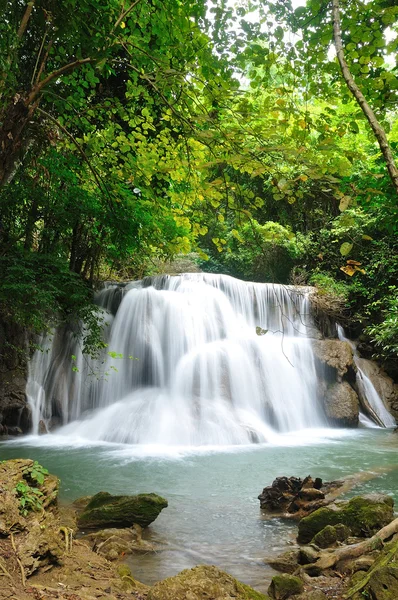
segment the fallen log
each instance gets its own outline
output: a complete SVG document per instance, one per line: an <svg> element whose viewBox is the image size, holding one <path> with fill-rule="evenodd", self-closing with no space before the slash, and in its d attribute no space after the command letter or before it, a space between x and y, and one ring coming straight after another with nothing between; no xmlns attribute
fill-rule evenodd
<svg viewBox="0 0 398 600"><path fill-rule="evenodd" d="M323 570L333 568L338 562L359 557L366 553L383 548L385 542L394 536L398 531L398 518L397 518L384 527L369 539L359 543L347 546L341 547L331 552L321 553L318 559L310 566Z"/></svg>

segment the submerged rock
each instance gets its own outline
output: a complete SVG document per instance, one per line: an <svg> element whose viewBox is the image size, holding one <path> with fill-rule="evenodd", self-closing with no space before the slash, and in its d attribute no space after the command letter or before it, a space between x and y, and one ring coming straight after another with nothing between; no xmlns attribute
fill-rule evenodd
<svg viewBox="0 0 398 600"><path fill-rule="evenodd" d="M90 544L91 549L95 552L104 556L109 560L116 560L125 554L154 552L155 548L152 544L142 539L142 528L137 523L133 527L124 529L114 528L100 530L85 536L82 539Z"/></svg>
<svg viewBox="0 0 398 600"><path fill-rule="evenodd" d="M324 408L329 422L332 426L339 427L357 427L359 420L359 400L356 393L349 383L344 381L340 383L335 383L327 388L324 398Z"/></svg>
<svg viewBox="0 0 398 600"><path fill-rule="evenodd" d="M278 575L273 577L270 585L268 589L268 592L271 597L276 600L285 600L294 595L300 594L304 589L303 581L298 577L290 575L284 574L282 575Z"/></svg>
<svg viewBox="0 0 398 600"><path fill-rule="evenodd" d="M165 508L169 505L165 499L153 493L128 496L114 496L106 492L100 492L93 496L82 512L78 519L78 528L98 529L106 527L120 527L118 528L130 527L134 524L138 524L142 527L146 527L152 523L158 516L163 508Z"/></svg>
<svg viewBox="0 0 398 600"><path fill-rule="evenodd" d="M149 591L146 600L262 600L270 600L268 596L256 591L250 587L240 582L228 574L213 566L198 566L191 569L183 571L177 575L155 584Z"/></svg>
<svg viewBox="0 0 398 600"><path fill-rule="evenodd" d="M353 535L366 537L371 535L389 523L393 518L393 510L394 502L391 496L379 494L371 494L355 497L348 501L331 504L327 507L323 507L315 511L309 515L301 519L298 526L298 539L299 543L308 543L322 530L327 526L341 524L346 525L350 530Z"/></svg>

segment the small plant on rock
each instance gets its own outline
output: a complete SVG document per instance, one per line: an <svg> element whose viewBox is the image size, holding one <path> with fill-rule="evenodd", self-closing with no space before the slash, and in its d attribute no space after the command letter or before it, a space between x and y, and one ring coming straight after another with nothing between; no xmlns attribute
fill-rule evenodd
<svg viewBox="0 0 398 600"><path fill-rule="evenodd" d="M22 480L17 483L15 488L15 492L19 498L19 508L20 512L23 516L27 516L30 510L40 512L43 508L41 499L43 494L37 487L32 487L26 482Z"/></svg>

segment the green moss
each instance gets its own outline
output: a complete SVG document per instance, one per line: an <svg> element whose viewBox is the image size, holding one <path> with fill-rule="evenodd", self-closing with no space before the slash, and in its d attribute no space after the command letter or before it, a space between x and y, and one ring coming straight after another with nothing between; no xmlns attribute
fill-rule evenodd
<svg viewBox="0 0 398 600"><path fill-rule="evenodd" d="M342 522L349 527L354 535L370 535L389 523L393 518L393 499L388 496L383 496L383 501L372 501L368 498L359 496L351 499L348 504L344 509L343 514L344 519Z"/></svg>
<svg viewBox="0 0 398 600"><path fill-rule="evenodd" d="M271 600L268 596L256 591L214 566L206 566L202 565L191 569L187 569L175 576L159 582L150 589L148 593L147 600L185 600L189 597L190 600L208 600L212 598L217 598L217 600L249 600Z"/></svg>
<svg viewBox="0 0 398 600"><path fill-rule="evenodd" d="M236 580L237 582L237 587L239 591L242 595L242 600L271 600L269 596L261 593L255 590L249 586L240 582Z"/></svg>
<svg viewBox="0 0 398 600"><path fill-rule="evenodd" d="M304 590L304 586L302 581L299 577L285 574L281 574L273 577L270 585L268 591L272 598L276 600L284 600L296 594L300 594Z"/></svg>
<svg viewBox="0 0 398 600"><path fill-rule="evenodd" d="M152 493L133 496L113 496L106 492L100 492L92 498L86 508L80 516L78 522L79 527L91 528L116 527L129 527L136 523L144 527L146 527L155 520L163 508L167 507L168 503L164 498Z"/></svg>
<svg viewBox="0 0 398 600"><path fill-rule="evenodd" d="M355 497L345 503L338 504L335 508L324 507L317 510L302 519L299 523L299 528L298 539L299 543L309 543L314 537L319 532L327 526L332 525L343 524L350 528L353 535L363 536L367 536L372 534L386 525L393 519L393 500L390 496L374 495L359 497Z"/></svg>

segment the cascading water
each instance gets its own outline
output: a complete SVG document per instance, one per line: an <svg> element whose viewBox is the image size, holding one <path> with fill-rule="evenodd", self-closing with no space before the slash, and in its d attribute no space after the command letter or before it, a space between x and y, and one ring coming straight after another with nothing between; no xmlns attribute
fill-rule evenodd
<svg viewBox="0 0 398 600"><path fill-rule="evenodd" d="M357 384L360 397L366 404L366 411L369 416L360 413L360 420L363 426L368 427L375 424L386 428L395 427L396 423L394 418L386 408L382 399L377 392L373 384L360 365L361 360L358 351L354 342L346 338L344 330L340 325L337 325L337 331L339 339L349 343L353 351L353 356L357 369Z"/></svg>
<svg viewBox="0 0 398 600"><path fill-rule="evenodd" d="M35 428L42 419L48 426L61 425L60 433L96 440L138 444L192 445L225 445L267 441L274 433L324 426L326 422L318 395L318 384L310 338L313 330L309 314L309 301L305 289L271 284L244 283L227 276L203 274L187 274L175 277L163 276L132 283L123 288L117 285L109 286L100 292L97 300L106 311L108 350L100 360L94 361L84 357L72 333L58 332L43 342L44 353L37 352L31 363L27 394L33 409ZM75 357L75 370L71 369L71 355Z"/></svg>

